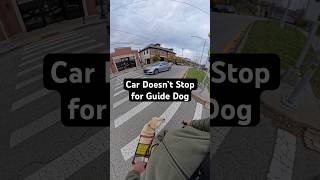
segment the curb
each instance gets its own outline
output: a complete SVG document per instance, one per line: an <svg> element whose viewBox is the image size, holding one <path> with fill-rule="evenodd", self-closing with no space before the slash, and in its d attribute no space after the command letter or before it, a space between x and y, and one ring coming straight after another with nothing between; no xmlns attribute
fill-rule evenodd
<svg viewBox="0 0 320 180"><path fill-rule="evenodd" d="M191 97L197 102L203 105L206 109L210 109L210 101L207 100L203 97L194 93L195 92L191 92ZM182 77L184 80L189 69L184 73L184 75Z"/></svg>
<svg viewBox="0 0 320 180"><path fill-rule="evenodd" d="M238 49L243 41L244 37L247 35L249 28L254 23L251 23L237 33L231 42L229 42L227 46L224 49L222 53L235 53L239 50Z"/></svg>

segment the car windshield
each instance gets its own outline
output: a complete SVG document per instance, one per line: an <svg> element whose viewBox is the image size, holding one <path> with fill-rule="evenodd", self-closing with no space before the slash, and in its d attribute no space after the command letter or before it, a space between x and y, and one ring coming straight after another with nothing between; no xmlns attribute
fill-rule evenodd
<svg viewBox="0 0 320 180"><path fill-rule="evenodd" d="M156 62L150 65L155 66L162 64L162 62Z"/></svg>

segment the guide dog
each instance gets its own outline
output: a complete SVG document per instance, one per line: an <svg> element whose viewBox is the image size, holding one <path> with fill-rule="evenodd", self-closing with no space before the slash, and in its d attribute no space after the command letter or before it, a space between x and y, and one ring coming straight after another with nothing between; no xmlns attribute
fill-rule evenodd
<svg viewBox="0 0 320 180"><path fill-rule="evenodd" d="M146 123L140 133L138 144L136 149L134 157L132 161L132 164L134 164L135 160L138 160L147 163L151 154L152 148L153 147L152 144L155 137L156 131L156 130L165 120L164 118L154 117L150 120L150 121Z"/></svg>
<svg viewBox="0 0 320 180"><path fill-rule="evenodd" d="M156 129L166 120L164 118L154 117L149 121L149 122L145 124L142 130L141 130L139 143L148 144L149 144L151 140L151 144L153 139L154 138Z"/></svg>

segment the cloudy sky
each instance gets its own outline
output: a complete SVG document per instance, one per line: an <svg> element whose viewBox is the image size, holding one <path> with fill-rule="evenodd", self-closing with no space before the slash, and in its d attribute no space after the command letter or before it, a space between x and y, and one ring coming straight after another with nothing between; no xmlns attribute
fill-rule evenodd
<svg viewBox="0 0 320 180"><path fill-rule="evenodd" d="M111 22L111 51L117 47L127 47L129 46L135 49L140 49L152 43L159 43L164 47L173 48L179 57L182 55L182 47L183 49L183 56L188 57L199 62L204 42L202 39L190 37L193 36L197 36L206 39L206 44L203 56L202 62L205 63L209 46L209 39L208 34L210 31L210 1L208 0L111 0L110 8Z"/></svg>

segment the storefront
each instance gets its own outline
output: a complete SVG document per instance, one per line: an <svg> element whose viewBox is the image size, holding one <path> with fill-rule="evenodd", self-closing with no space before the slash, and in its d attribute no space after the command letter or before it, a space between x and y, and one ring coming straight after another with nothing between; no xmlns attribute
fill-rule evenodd
<svg viewBox="0 0 320 180"><path fill-rule="evenodd" d="M111 72L113 73L124 70L129 68L138 67L140 66L140 61L139 54L137 50L133 50L129 47L122 47L120 48L115 48L115 51L110 54L111 63L109 64L111 65L110 68Z"/></svg>
<svg viewBox="0 0 320 180"><path fill-rule="evenodd" d="M83 7L82 0L17 0L17 5L20 11L21 16L23 20L26 30L29 31L46 26L53 23L65 20L77 18L84 16L84 12Z"/></svg>
<svg viewBox="0 0 320 180"><path fill-rule="evenodd" d="M122 71L122 70L134 67L136 67L135 56L128 56L130 57L125 57L117 59L114 60L115 63L118 70L118 71Z"/></svg>

